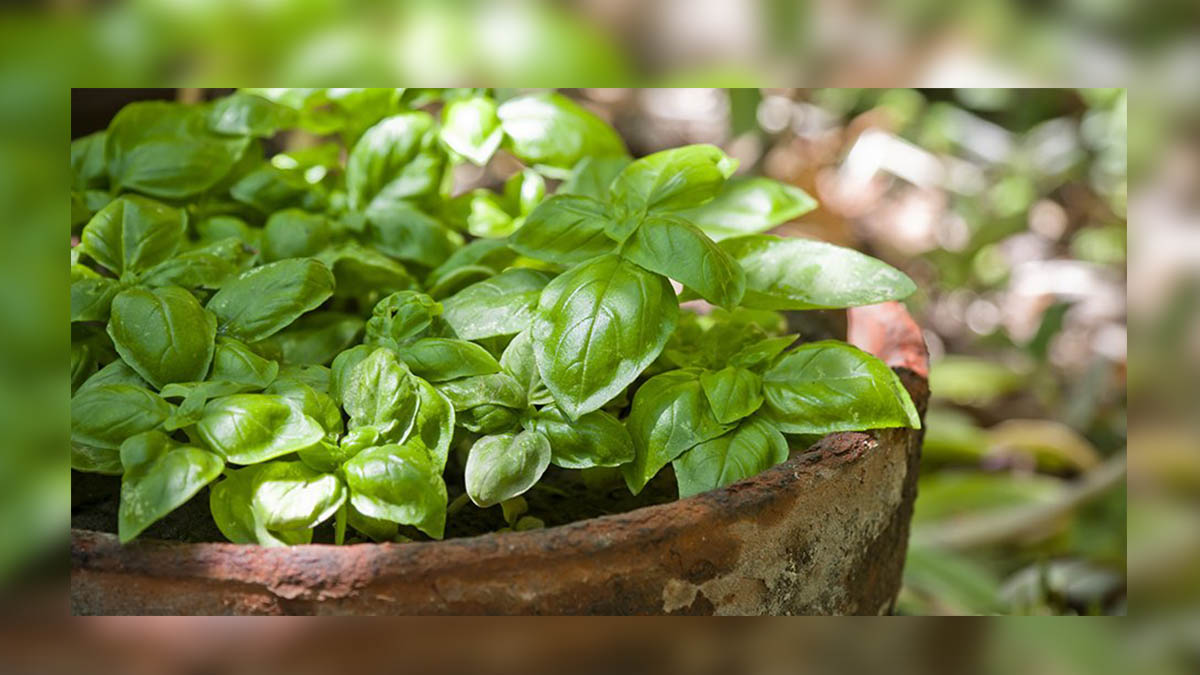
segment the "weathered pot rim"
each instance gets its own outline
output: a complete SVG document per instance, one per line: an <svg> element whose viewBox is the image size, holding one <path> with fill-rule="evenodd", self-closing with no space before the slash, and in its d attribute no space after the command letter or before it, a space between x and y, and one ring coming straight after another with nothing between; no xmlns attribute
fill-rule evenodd
<svg viewBox="0 0 1200 675"><path fill-rule="evenodd" d="M870 433L845 432L828 435L808 450L755 476L722 488L671 502L537 530L486 534L445 540L401 543L367 543L346 545L314 544L277 548L218 542L192 543L145 539L121 546L115 534L72 528L71 539L73 567L119 560L124 571L152 571L155 552L178 554L185 551L188 558L200 561L236 559L248 569L256 565L313 564L326 569L370 575L371 562L386 559L428 569L460 566L475 567L498 557L510 558L541 557L567 551L576 556L617 546L637 547L642 542L665 539L677 531L704 527L714 514L750 508L771 501L780 489L801 480L817 481L821 474L860 457L875 445ZM880 358L898 373L928 380L928 355L921 331L901 303L891 302L848 309L848 342Z"/></svg>

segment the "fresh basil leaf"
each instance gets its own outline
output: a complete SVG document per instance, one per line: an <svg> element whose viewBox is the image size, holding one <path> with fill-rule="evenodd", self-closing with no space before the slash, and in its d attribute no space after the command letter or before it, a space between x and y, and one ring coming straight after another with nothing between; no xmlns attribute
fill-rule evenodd
<svg viewBox="0 0 1200 675"><path fill-rule="evenodd" d="M771 362L799 339L797 335L787 335L782 337L765 338L745 346L735 353L728 361L729 365L752 370L760 372L771 364Z"/></svg>
<svg viewBox="0 0 1200 675"><path fill-rule="evenodd" d="M382 253L354 242L348 242L319 253L316 257L331 269L335 278L335 295L340 298L366 299L369 303L392 292L417 288L417 283L404 266Z"/></svg>
<svg viewBox="0 0 1200 675"><path fill-rule="evenodd" d="M213 243L232 238L236 239L246 246L252 249L258 249L261 238L261 228L253 227L240 218L227 215L218 215L201 219L195 226L195 231L201 242Z"/></svg>
<svg viewBox="0 0 1200 675"><path fill-rule="evenodd" d="M497 105L490 97L481 96L449 101L443 108L440 135L442 142L452 150L477 165L484 166L498 148L504 136L497 113Z"/></svg>
<svg viewBox="0 0 1200 675"><path fill-rule="evenodd" d="M509 245L516 251L526 256L559 264L568 265L579 263L615 250L617 244L605 234L605 226L611 219L606 206L595 200L583 196L556 195L546 200L533 210L526 219L524 226L511 235Z"/></svg>
<svg viewBox="0 0 1200 675"><path fill-rule="evenodd" d="M463 196L468 205L465 222L467 231L473 236L481 238L502 238L508 236L519 226L522 221L506 210L499 196L487 189L479 189Z"/></svg>
<svg viewBox="0 0 1200 675"><path fill-rule="evenodd" d="M763 375L763 389L766 402L765 413L784 433L803 434L823 434L840 431L901 427L920 428L920 420L913 402L893 371L882 361L848 344L836 341L822 341L801 345L790 351Z"/></svg>
<svg viewBox="0 0 1200 675"><path fill-rule="evenodd" d="M723 424L733 423L754 413L763 404L762 385L762 377L748 370L731 366L718 371L705 371L699 377L702 388L716 419Z"/></svg>
<svg viewBox="0 0 1200 675"><path fill-rule="evenodd" d="M325 365L330 363L338 354L354 345L362 334L365 322L357 316L338 312L314 312L301 317L285 330L255 344L255 348L285 363L297 365Z"/></svg>
<svg viewBox="0 0 1200 675"><path fill-rule="evenodd" d="M594 467L613 467L632 461L636 455L631 437L623 424L615 417L604 411L594 411L572 421L556 407L549 406L539 411L528 423L528 428L545 436L549 441L552 453L551 462L557 466L569 469L584 469Z"/></svg>
<svg viewBox="0 0 1200 675"><path fill-rule="evenodd" d="M289 258L299 258L315 256L329 245L332 235L332 229L327 219L322 215L303 211L299 209L287 209L273 213L268 219L263 233L261 251L264 262L273 262Z"/></svg>
<svg viewBox="0 0 1200 675"><path fill-rule="evenodd" d="M110 315L110 310L113 298L122 290L121 284L115 279L104 277L81 265L74 265L71 270L70 303L70 321L107 321Z"/></svg>
<svg viewBox="0 0 1200 675"><path fill-rule="evenodd" d="M546 185L545 178L537 172L527 168L513 175L505 182L504 191L504 198L511 212L517 215L526 216L546 197Z"/></svg>
<svg viewBox="0 0 1200 675"><path fill-rule="evenodd" d="M121 475L124 470L120 460L120 451L109 448L99 448L72 442L71 447L71 469L76 471L106 475Z"/></svg>
<svg viewBox="0 0 1200 675"><path fill-rule="evenodd" d="M122 443L120 453L123 468L118 519L118 533L121 543L127 543L136 537L149 526L189 500L201 489L220 475L225 465L221 458L203 449L178 445L162 432L149 431L129 438Z"/></svg>
<svg viewBox="0 0 1200 675"><path fill-rule="evenodd" d="M279 379L285 379L289 381L301 383L319 392L331 395L332 373L330 368L322 365L308 365L282 364L280 368Z"/></svg>
<svg viewBox="0 0 1200 675"><path fill-rule="evenodd" d="M84 191L94 188L105 188L107 181L107 177L104 153L107 132L99 131L72 141L70 150L72 177L72 184L75 190Z"/></svg>
<svg viewBox="0 0 1200 675"><path fill-rule="evenodd" d="M125 289L113 299L108 332L118 353L139 374L157 388L171 382L190 382L204 379L213 358L217 319L188 292L178 287L164 287L151 290L140 288Z"/></svg>
<svg viewBox="0 0 1200 675"><path fill-rule="evenodd" d="M418 411L414 423L412 432L406 442L406 446L423 448L428 454L436 471L440 474L445 468L453 435L456 418L452 403L425 379L415 378L415 382L419 401Z"/></svg>
<svg viewBox="0 0 1200 675"><path fill-rule="evenodd" d="M624 168L613 181L611 188L612 199L631 213L645 213L649 211L672 211L698 206L714 198L723 188L726 180L737 167L737 162L715 146L699 144L664 150L636 160Z"/></svg>
<svg viewBox="0 0 1200 675"><path fill-rule="evenodd" d="M718 245L741 264L746 272L746 291L742 304L749 308L780 310L828 309L860 306L905 298L915 291L916 286L906 275L883 262L854 250L816 241L794 238L784 239L768 235L753 235L722 240Z"/></svg>
<svg viewBox="0 0 1200 675"><path fill-rule="evenodd" d="M346 186L351 210L362 211L386 209L397 203L419 199L436 193L442 180L445 159L436 147L437 137L433 118L425 112L409 112L386 118L366 131L350 151L346 166Z"/></svg>
<svg viewBox="0 0 1200 675"><path fill-rule="evenodd" d="M695 291L709 302L729 308L736 306L741 300L745 289L745 274L739 264L696 227L679 218L652 216L646 219L625 244L621 254L648 270L670 277Z"/></svg>
<svg viewBox="0 0 1200 675"><path fill-rule="evenodd" d="M426 286L431 288L461 268L468 267L485 268L491 274L497 273L508 267L517 258L517 253L509 247L505 241L489 239L477 239L458 249L439 266L430 273L426 279Z"/></svg>
<svg viewBox="0 0 1200 675"><path fill-rule="evenodd" d="M182 398L177 407L162 425L163 430L171 432L192 426L203 418L206 404L212 399L255 390L261 388L251 384L221 380L183 383L171 383L162 388L161 395L166 399Z"/></svg>
<svg viewBox="0 0 1200 675"><path fill-rule="evenodd" d="M251 504L256 516L256 522L269 530L282 531L313 528L330 518L346 499L346 490L340 479L333 474L317 472L300 462L281 462L269 462L255 475Z"/></svg>
<svg viewBox="0 0 1200 675"><path fill-rule="evenodd" d="M542 476L551 461L551 446L546 437L535 431L524 431L517 434L502 434L482 437L476 441L469 451L464 473L466 491L472 501L480 507L489 507L522 494L530 489Z"/></svg>
<svg viewBox="0 0 1200 675"><path fill-rule="evenodd" d="M576 195L589 198L601 202L607 202L610 196L610 187L616 177L632 160L624 155L612 157L584 157L573 169L570 177L561 184L556 194L561 195Z"/></svg>
<svg viewBox="0 0 1200 675"><path fill-rule="evenodd" d="M398 354L414 374L431 382L437 382L459 378L500 372L500 366L494 357L479 345L464 340L441 338L423 338L403 347Z"/></svg>
<svg viewBox="0 0 1200 675"><path fill-rule="evenodd" d="M335 400L329 395L310 386L301 380L279 377L263 393L281 396L300 406L302 412L317 421L326 432L325 440L331 443L336 443L345 430L341 410Z"/></svg>
<svg viewBox="0 0 1200 675"><path fill-rule="evenodd" d="M279 373L279 365L276 361L262 358L243 343L234 339L222 336L217 339L210 380L215 381L225 381L245 384L260 389L266 388L275 380Z"/></svg>
<svg viewBox="0 0 1200 675"><path fill-rule="evenodd" d="M334 283L333 275L325 265L313 259L289 259L257 267L226 283L209 301L207 307L218 317L218 331L249 342L254 342L270 336L292 323L297 317L317 307L332 296Z"/></svg>
<svg viewBox="0 0 1200 675"><path fill-rule="evenodd" d="M350 504L347 517L349 525L357 531L375 542L386 542L394 540L399 532L397 523L381 519L372 518L361 513Z"/></svg>
<svg viewBox="0 0 1200 675"><path fill-rule="evenodd" d="M554 399L542 381L539 373L533 351L533 343L531 331L527 329L518 334L512 339L503 352L499 363L503 370L514 377L524 389L529 403L535 405L542 405L553 403Z"/></svg>
<svg viewBox="0 0 1200 675"><path fill-rule="evenodd" d="M714 439L698 444L673 461L680 499L722 487L757 474L786 460L789 452L787 441L783 435L772 423L758 417L751 417L742 421L735 430Z"/></svg>
<svg viewBox="0 0 1200 675"><path fill-rule="evenodd" d="M626 422L635 450L635 460L621 467L627 485L632 493L638 494L657 472L681 454L698 444L724 434L732 427L717 420L705 395L699 378L703 371L691 368L668 371L652 377L639 387L634 397L630 414Z"/></svg>
<svg viewBox="0 0 1200 675"><path fill-rule="evenodd" d="M141 277L141 283L148 286L164 286L175 285L190 289L218 289L227 281L237 276L250 257L241 240L233 236L183 252L147 270Z"/></svg>
<svg viewBox="0 0 1200 675"><path fill-rule="evenodd" d="M270 137L282 130L295 124L297 117L295 111L253 94L242 92L237 92L213 103L208 115L208 125L212 131L223 134L263 137Z"/></svg>
<svg viewBox="0 0 1200 675"><path fill-rule="evenodd" d="M151 386L122 360L118 359L101 368L85 380L78 388L79 393L91 387L112 384L122 384L147 389Z"/></svg>
<svg viewBox="0 0 1200 675"><path fill-rule="evenodd" d="M206 127L205 112L202 108L155 101L134 103L125 106L113 119L108 128L105 151L107 168L115 191L130 190L161 198L181 199L199 194L212 187L230 172L247 147L247 138L223 137L209 132Z"/></svg>
<svg viewBox="0 0 1200 675"><path fill-rule="evenodd" d="M128 384L98 384L82 387L71 400L71 440L77 443L104 449L117 449L126 438L139 433L155 429L165 421L171 412L171 406L158 395L146 389Z"/></svg>
<svg viewBox="0 0 1200 675"><path fill-rule="evenodd" d="M368 229L366 234L370 244L384 253L395 258L427 267L436 267L442 264L462 242L461 236L447 228L438 220L408 204L397 203L384 207L367 211Z"/></svg>
<svg viewBox="0 0 1200 675"><path fill-rule="evenodd" d="M551 281L541 294L537 314L533 324L534 352L540 375L563 411L573 419L602 406L628 386L661 352L677 321L678 306L675 294L668 281L614 255L608 255L580 264Z"/></svg>
<svg viewBox="0 0 1200 675"><path fill-rule="evenodd" d="M375 346L365 344L352 347L342 352L335 357L331 365L331 371L329 387L329 392L334 399L344 406L345 402L344 394L350 386L350 379L356 366L376 350Z"/></svg>
<svg viewBox="0 0 1200 675"><path fill-rule="evenodd" d="M523 268L512 268L491 278L469 286L443 302L443 317L461 338L472 340L515 334L529 327L533 319L539 298L550 278L547 273Z"/></svg>
<svg viewBox="0 0 1200 675"><path fill-rule="evenodd" d="M364 342L369 345L385 346L397 350L402 346L424 335L435 319L443 313L443 306L425 294L414 291L401 291L392 294L379 301L372 310L372 317L367 321Z"/></svg>
<svg viewBox="0 0 1200 675"><path fill-rule="evenodd" d="M411 431L419 402L414 380L407 366L389 349L379 348L355 365L340 392L344 409L350 417L350 429L362 426L373 426L380 429L382 439L389 442L403 442Z"/></svg>
<svg viewBox="0 0 1200 675"><path fill-rule="evenodd" d="M802 189L785 183L762 177L729 180L722 192L711 201L701 206L679 213L681 217L695 225L711 238L718 241L732 237L760 233L798 217L815 209L818 203Z"/></svg>
<svg viewBox="0 0 1200 675"><path fill-rule="evenodd" d="M101 265L122 277L144 271L173 256L181 244L186 224L186 216L183 211L137 195L128 195L116 199L97 213L82 230L80 249Z"/></svg>
<svg viewBox="0 0 1200 675"><path fill-rule="evenodd" d="M261 524L252 504L256 479L270 464L260 464L241 469L225 471L226 478L214 484L210 491L210 509L215 523L223 535L232 542L243 544L258 544L266 546L276 546L306 544L312 542L312 529L304 529L279 532L271 532Z"/></svg>
<svg viewBox="0 0 1200 675"><path fill-rule="evenodd" d="M461 427L475 434L485 435L512 432L519 429L523 414L522 410L494 404L484 404L456 412L456 424Z"/></svg>
<svg viewBox="0 0 1200 675"><path fill-rule="evenodd" d="M464 411L484 405L494 405L514 409L524 409L527 404L524 390L514 378L506 373L499 372L491 374L474 376L438 383L436 387L452 404L455 411Z"/></svg>
<svg viewBox="0 0 1200 675"><path fill-rule="evenodd" d="M215 399L206 405L202 419L195 425L196 432L207 445L233 464L256 464L297 451L319 442L325 437L325 431L315 418L305 414L300 403L282 396L263 394L239 394Z"/></svg>
<svg viewBox="0 0 1200 675"><path fill-rule="evenodd" d="M350 492L350 503L359 512L369 517L413 526L435 539L442 538L446 519L447 491L439 470L424 449L411 445L385 445L363 451L347 462L343 469Z"/></svg>
<svg viewBox="0 0 1200 675"><path fill-rule="evenodd" d="M621 156L626 154L624 144L615 130L600 118L564 96L556 93L539 93L511 99L499 106L498 113L506 137L505 145L513 154L527 164L545 165L562 169L569 169L585 156Z"/></svg>

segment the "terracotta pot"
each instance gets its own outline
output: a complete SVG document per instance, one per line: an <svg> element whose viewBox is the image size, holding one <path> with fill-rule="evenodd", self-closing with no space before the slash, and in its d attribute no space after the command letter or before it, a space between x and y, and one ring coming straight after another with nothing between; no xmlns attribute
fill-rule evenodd
<svg viewBox="0 0 1200 675"><path fill-rule="evenodd" d="M922 433L904 428L864 433L836 433L758 476L688 499L541 530L495 534L437 542L274 548L218 543L195 544L145 541L121 547L113 534L72 530L71 610L78 614L756 614L876 614L890 611L900 585L915 492ZM923 415L928 398L926 349L919 329L900 304L888 303L849 311L849 341L881 357L897 371Z"/></svg>

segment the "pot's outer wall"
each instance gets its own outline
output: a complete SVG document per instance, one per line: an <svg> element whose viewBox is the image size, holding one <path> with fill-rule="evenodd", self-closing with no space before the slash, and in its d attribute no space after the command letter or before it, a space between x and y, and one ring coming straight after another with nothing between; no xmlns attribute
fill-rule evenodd
<svg viewBox="0 0 1200 675"><path fill-rule="evenodd" d="M275 548L226 544L191 544L147 541L121 547L114 535L80 530L72 531L71 609L77 614L873 614L890 612L901 581L923 432L904 428L872 432L834 434L760 475L693 498L544 530L496 534L440 542ZM849 341L876 354L896 370L923 416L928 399L928 358L919 329L898 302L850 310Z"/></svg>

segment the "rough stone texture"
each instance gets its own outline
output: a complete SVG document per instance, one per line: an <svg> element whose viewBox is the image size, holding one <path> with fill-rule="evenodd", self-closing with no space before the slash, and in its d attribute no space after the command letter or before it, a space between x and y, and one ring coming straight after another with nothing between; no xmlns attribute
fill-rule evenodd
<svg viewBox="0 0 1200 675"><path fill-rule="evenodd" d="M80 614L876 614L889 612L900 584L915 491L922 433L912 429L834 434L758 476L688 499L543 530L497 534L441 542L276 548L211 543L193 544L145 541L122 547L113 535L83 530L72 531L72 612ZM849 311L849 340L881 357L898 372L923 414L928 397L926 352L919 329L899 304L889 303Z"/></svg>

